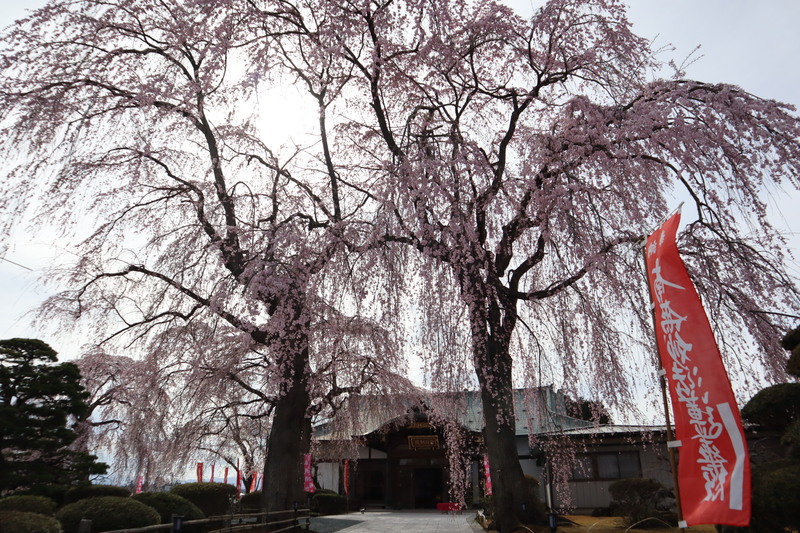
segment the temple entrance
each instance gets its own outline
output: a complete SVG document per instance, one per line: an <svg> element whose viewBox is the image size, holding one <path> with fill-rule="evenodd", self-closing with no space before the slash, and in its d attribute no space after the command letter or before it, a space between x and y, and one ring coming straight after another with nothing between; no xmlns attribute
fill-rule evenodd
<svg viewBox="0 0 800 533"><path fill-rule="evenodd" d="M393 497L390 507L400 509L436 509L436 504L447 500L447 483L448 479L447 464L445 458L418 458L414 459L406 458L395 462L399 465L391 470L397 473L394 478Z"/></svg>
<svg viewBox="0 0 800 533"><path fill-rule="evenodd" d="M363 505L373 507L386 507L386 464L385 460L364 460L359 462L355 478L354 489L356 494L360 496Z"/></svg>
<svg viewBox="0 0 800 533"><path fill-rule="evenodd" d="M431 509L436 508L436 504L441 502L444 491L444 481L443 468L416 468L413 472L413 482L414 508L419 509Z"/></svg>
<svg viewBox="0 0 800 533"><path fill-rule="evenodd" d="M415 412L405 424L393 423L366 435L363 443L365 449L352 474L352 498L365 508L410 509L437 509L437 504L449 502L450 469L447 454L444 448L445 440L441 429L434 427L423 413ZM465 444L476 447L477 439L471 434L467 434Z"/></svg>

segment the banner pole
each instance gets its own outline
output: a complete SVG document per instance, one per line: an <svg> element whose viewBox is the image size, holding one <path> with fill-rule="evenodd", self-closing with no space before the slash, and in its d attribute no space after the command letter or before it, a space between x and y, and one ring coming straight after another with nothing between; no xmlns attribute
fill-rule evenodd
<svg viewBox="0 0 800 533"><path fill-rule="evenodd" d="M683 521L677 465L674 442L667 391L666 372L663 366L659 351L657 339L656 344L658 375L661 391L666 425L668 456L673 479L674 491L676 501L677 515L679 526ZM647 262L647 253L646 246L642 246L642 254L645 270L645 279L648 290L651 314L652 318L655 338L656 319L655 310L655 301L650 283ZM684 527L678 527L681 533L685 532Z"/></svg>

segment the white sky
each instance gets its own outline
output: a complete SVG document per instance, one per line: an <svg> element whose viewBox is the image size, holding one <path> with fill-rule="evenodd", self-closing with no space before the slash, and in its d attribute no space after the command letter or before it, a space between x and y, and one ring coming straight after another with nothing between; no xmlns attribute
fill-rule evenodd
<svg viewBox="0 0 800 533"><path fill-rule="evenodd" d="M792 0L630 0L630 17L636 32L645 37L655 39L657 45L673 44L676 50L663 58L673 58L679 63L700 44L698 58L688 69L688 77L710 82L726 82L738 85L751 93L800 106L800 32L796 29L800 17L800 1ZM65 358L75 357L77 345L59 344L52 335L32 329L23 316L47 296L47 290L38 280L39 274L53 257L52 239L46 235L27 235L23 230L5 258L29 267L31 271L0 260L0 338L21 337L37 337L51 343ZM782 208L784 219L775 214L775 222L793 236L792 248L797 252L800 247L800 210L791 208L800 198L800 193L793 191L777 202ZM25 14L26 9L34 9L45 4L44 0L0 0L0 26L6 27ZM507 0L525 15L541 2L528 0Z"/></svg>

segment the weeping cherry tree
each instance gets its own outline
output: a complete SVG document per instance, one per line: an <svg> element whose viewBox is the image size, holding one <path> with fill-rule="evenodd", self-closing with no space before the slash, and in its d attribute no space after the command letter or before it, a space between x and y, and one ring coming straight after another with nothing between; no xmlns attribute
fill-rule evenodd
<svg viewBox="0 0 800 533"><path fill-rule="evenodd" d="M127 412L165 422L185 420L189 413L172 411L209 403L221 383L250 390L261 401L270 426L264 471L272 489L264 494L267 510L287 509L304 498L301 473L302 453L308 450L313 412L311 393L326 388L314 380L325 374L327 349L313 337L348 338L347 327L358 324L353 338L364 340L371 324L377 330L381 314L391 312L389 302L360 308L347 302L369 302L375 285L358 278L366 268L339 259L360 239L357 222L375 217L366 184L337 172L325 116L342 82L334 68L318 68L298 77L292 66L304 52L281 45L281 36L308 33L298 12L288 3L247 1L55 0L14 26L2 37L0 92L3 150L14 154L14 167L2 184L5 233L27 213L33 223L63 229L63 243L74 243L76 261L48 274L64 291L44 304L42 318L76 321L109 353L146 353L155 392L169 396L168 402L148 397L148 387L136 390L141 408ZM336 350L337 368L365 368L362 373L341 373L326 393L346 393L359 385L345 376L390 383L403 364L379 350L392 344L385 330L368 355L371 361L386 355L386 364L365 364L363 350ZM226 341L183 352L189 330L199 324ZM314 135L288 140L275 134L293 120L308 125ZM329 320L331 307L344 317L366 308L357 321ZM179 402L175 397L175 382L194 385ZM288 118L285 102L298 102L298 114ZM318 120L303 121L303 108ZM242 376L260 371L255 381ZM256 362L242 356L257 353Z"/></svg>
<svg viewBox="0 0 800 533"><path fill-rule="evenodd" d="M298 490L297 461L307 432L314 378L311 354L313 324L359 323L322 318L329 304L342 316L364 315L374 324L402 309L409 281L424 286L413 340L438 345L427 365L448 392L463 386L463 364L473 367L481 391L499 527L505 533L538 518L517 459L513 397L514 372L527 382L539 381L545 361L565 383L580 381L599 399L618 405L632 399L627 354L650 347L640 242L681 197L688 201L688 220L679 243L723 344L723 353L734 368L759 368L769 379L782 372L784 357L777 342L788 325L779 313L798 309L798 294L785 269L781 237L768 221L765 199L782 186L798 188L800 123L787 105L761 99L731 85L653 76L659 66L648 42L632 33L623 4L613 0L550 0L528 21L497 1L171 1L54 2L6 36L0 85L4 148L29 155L2 188L4 211L35 204L41 217L74 225L72 215L84 213L97 227L80 245L80 259L63 280L75 289L50 303L50 311L114 320L116 339L136 340L178 323L205 321L235 331L247 347L263 348L277 390L265 475L285 479L268 507L287 507ZM289 85L315 109L315 134L289 148L270 147L261 132L286 125L258 110ZM335 367L357 369L345 358ZM405 322L382 320L385 328Z"/></svg>
<svg viewBox="0 0 800 533"><path fill-rule="evenodd" d="M784 313L798 310L798 291L785 269L784 241L768 220L766 199L783 186L796 189L800 175L800 123L789 106L759 98L736 86L685 79L680 71L667 80L654 77L659 65L647 40L632 34L623 3L614 1L550 0L526 21L498 2L347 2L326 8L324 18L335 51L352 66L358 91L348 95L351 107L345 123L354 140L352 161L379 182L382 221L373 237L376 242L412 248L427 265L417 271L428 292L451 294L423 312L438 333L433 344L451 338L458 342L433 349L441 375L461 378L448 367L460 360L465 337L483 400L486 440L500 531L509 532L522 523L541 519L526 487L515 444L514 373L524 382L540 382L543 359L566 384L579 382L598 399L617 405L633 402L630 357L652 347L640 242L683 197L689 221L680 236L681 247L717 330L732 368L757 369L768 378L779 376L784 358L777 343L787 325ZM441 333L442 316L464 316L465 324L450 323L456 334Z"/></svg>

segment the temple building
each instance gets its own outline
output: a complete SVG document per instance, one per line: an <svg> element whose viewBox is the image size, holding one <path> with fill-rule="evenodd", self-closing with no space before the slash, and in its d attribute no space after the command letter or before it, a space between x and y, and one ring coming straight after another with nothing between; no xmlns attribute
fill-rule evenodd
<svg viewBox="0 0 800 533"><path fill-rule="evenodd" d="M478 503L485 492L483 417L480 394L474 390L458 393L430 393L420 400L371 396L354 398L358 403L344 415L315 427L315 473L318 486L348 495L358 507L401 509L442 508L457 499L450 486L463 487L465 503L469 506ZM649 434L657 443L660 428L633 426L601 426L568 416L564 395L550 387L514 390L517 451L523 470L539 488L541 500L545 501L546 482L558 467L567 484L554 494L556 504L587 511L610 504L607 487L613 480L626 477L654 477L669 487L671 480L666 453L661 453L662 445L652 444L648 449L640 443Z"/></svg>

